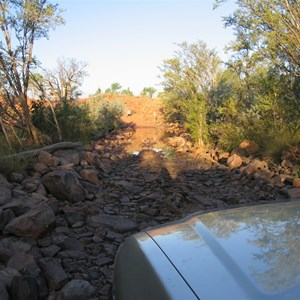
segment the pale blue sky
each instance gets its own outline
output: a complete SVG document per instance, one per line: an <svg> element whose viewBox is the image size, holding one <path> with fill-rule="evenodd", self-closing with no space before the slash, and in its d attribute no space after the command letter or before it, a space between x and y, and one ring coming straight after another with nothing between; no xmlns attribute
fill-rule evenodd
<svg viewBox="0 0 300 300"><path fill-rule="evenodd" d="M42 63L44 68L54 68L58 57L68 57L87 62L89 75L85 80L81 89L85 95L94 93L99 86L103 91L113 82L119 82L123 88L130 87L137 95L145 86L153 86L159 89L156 85L161 81L158 77L160 73L158 67L162 65L162 61L172 57L174 52L177 48L175 44L185 41L190 43L202 40L207 43L210 48L215 48L221 57L225 59L224 47L233 37L231 30L223 26L222 17L232 13L235 5L232 0L213 11L213 0L188 0L184 1L176 0L146 0L142 1L134 0L129 1L123 0L116 1L100 0L62 0L58 2L61 8L66 10L63 14L66 24L51 32L49 40L44 39L37 42L35 46L35 54Z"/></svg>

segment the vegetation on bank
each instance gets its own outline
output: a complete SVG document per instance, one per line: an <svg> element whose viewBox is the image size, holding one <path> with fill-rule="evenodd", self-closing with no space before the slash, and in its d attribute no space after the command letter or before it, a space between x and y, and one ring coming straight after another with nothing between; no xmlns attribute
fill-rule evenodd
<svg viewBox="0 0 300 300"><path fill-rule="evenodd" d="M228 61L222 62L215 51L208 48L202 40L194 44L180 43L173 58L165 60L161 68L164 90L163 96L167 120L176 121L188 128L195 143L202 145L209 143L215 144L229 151L240 144L241 140L248 139L255 141L260 147L262 153L277 159L283 150L290 146L300 142L300 58L299 54L300 48L299 30L300 18L300 9L298 1L287 1L237 0L238 7L234 13L224 19L225 26L233 28L236 39L227 47L232 55ZM221 5L224 0L218 0L216 6Z"/></svg>

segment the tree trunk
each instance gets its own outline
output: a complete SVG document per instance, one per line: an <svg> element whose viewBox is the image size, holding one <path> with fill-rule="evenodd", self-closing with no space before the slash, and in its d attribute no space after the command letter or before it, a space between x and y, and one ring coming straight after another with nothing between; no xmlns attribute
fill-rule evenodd
<svg viewBox="0 0 300 300"><path fill-rule="evenodd" d="M24 125L27 133L28 133L30 140L36 144L41 144L41 140L37 129L33 124L32 121L29 107L27 97L23 95L20 98L20 100L23 112L24 120Z"/></svg>

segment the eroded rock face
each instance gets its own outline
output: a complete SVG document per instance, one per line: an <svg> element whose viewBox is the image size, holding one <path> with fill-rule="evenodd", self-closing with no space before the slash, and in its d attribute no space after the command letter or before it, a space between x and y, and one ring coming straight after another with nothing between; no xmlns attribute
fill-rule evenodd
<svg viewBox="0 0 300 300"><path fill-rule="evenodd" d="M66 171L62 170L58 170L47 174L42 178L42 182L48 191L54 196L58 199L64 201L69 201L75 203L80 201L84 201L86 197L86 191L81 184L78 179L78 175L72 170L68 170Z"/></svg>
<svg viewBox="0 0 300 300"><path fill-rule="evenodd" d="M31 238L34 239L38 238L40 235L48 231L51 226L55 223L55 216L52 210L47 203L41 203L30 209L27 213L13 219L6 225L4 229L4 233L10 233L18 236Z"/></svg>

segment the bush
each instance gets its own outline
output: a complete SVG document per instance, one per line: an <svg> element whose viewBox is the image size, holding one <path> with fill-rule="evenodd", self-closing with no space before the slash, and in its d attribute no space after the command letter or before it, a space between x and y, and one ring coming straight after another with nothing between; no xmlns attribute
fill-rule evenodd
<svg viewBox="0 0 300 300"><path fill-rule="evenodd" d="M0 152L0 173L5 175L9 175L12 172L21 172L25 170L29 164L31 160L25 160L20 158L14 157L13 158L9 157L10 155L26 150L26 149L22 147L16 142L12 139L11 140L11 146L8 145L4 137L5 136L0 135L0 145L1 143Z"/></svg>
<svg viewBox="0 0 300 300"><path fill-rule="evenodd" d="M88 106L85 104L79 105L75 102L65 102L55 105L54 108L54 114L53 113L50 106L40 101L32 105L32 119L33 123L40 131L44 137L47 137L46 142L56 142L60 140L59 133L60 130L62 140L67 141L80 141L85 142L89 140L91 134L95 129L92 118L90 114ZM55 122L54 116L55 115L59 124L58 128Z"/></svg>
<svg viewBox="0 0 300 300"><path fill-rule="evenodd" d="M113 101L103 100L99 103L98 112L98 116L96 120L96 125L98 130L106 133L112 131L112 130L120 128L121 120L120 120L124 112L124 108L123 104L119 101Z"/></svg>
<svg viewBox="0 0 300 300"><path fill-rule="evenodd" d="M211 127L212 134L215 138L217 141L217 145L226 151L230 152L230 151L239 146L240 143L245 139L245 135L243 130L244 129L235 125L237 124L231 123L220 123L222 124L215 125Z"/></svg>

